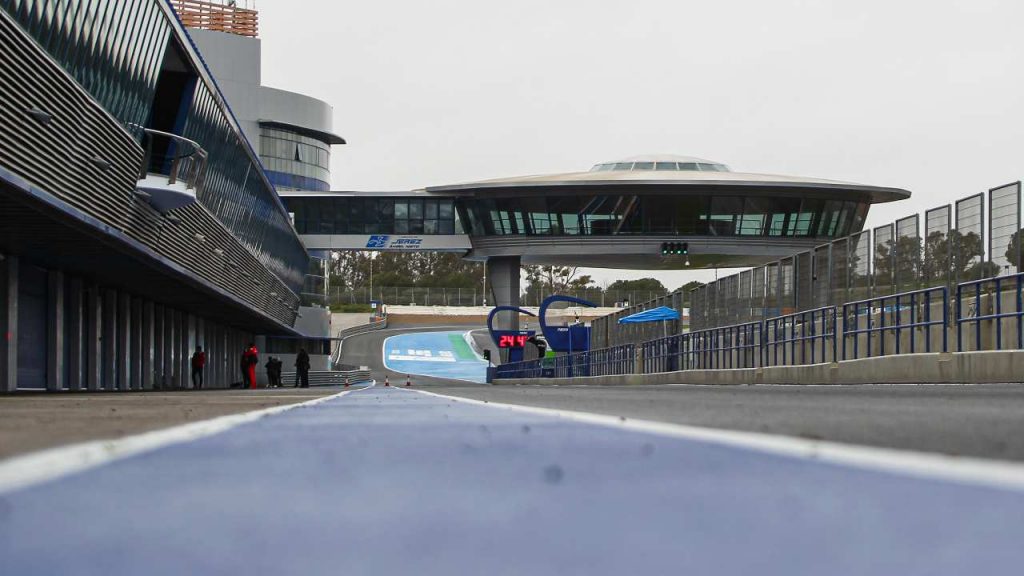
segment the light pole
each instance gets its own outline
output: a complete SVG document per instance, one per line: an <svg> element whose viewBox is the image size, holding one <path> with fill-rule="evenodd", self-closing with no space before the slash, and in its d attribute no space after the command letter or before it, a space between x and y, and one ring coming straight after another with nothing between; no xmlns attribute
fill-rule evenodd
<svg viewBox="0 0 1024 576"><path fill-rule="evenodd" d="M373 271L372 267L373 259L375 253L371 250L368 257L369 259L369 300L373 300L372 288L373 276Z"/></svg>
<svg viewBox="0 0 1024 576"><path fill-rule="evenodd" d="M341 257L341 253L333 250L330 254L330 260L332 264L325 263L326 268L324 284L325 288L325 292L327 300L326 304L328 308L330 307L331 297L331 285L330 278L332 273L336 268Z"/></svg>

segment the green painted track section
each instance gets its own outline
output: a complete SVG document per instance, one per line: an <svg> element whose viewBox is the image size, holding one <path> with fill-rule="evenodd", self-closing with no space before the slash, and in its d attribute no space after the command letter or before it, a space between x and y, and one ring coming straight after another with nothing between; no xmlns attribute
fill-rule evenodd
<svg viewBox="0 0 1024 576"><path fill-rule="evenodd" d="M465 340L462 334L449 333L448 336L452 349L459 360L479 360L473 352L468 344Z"/></svg>

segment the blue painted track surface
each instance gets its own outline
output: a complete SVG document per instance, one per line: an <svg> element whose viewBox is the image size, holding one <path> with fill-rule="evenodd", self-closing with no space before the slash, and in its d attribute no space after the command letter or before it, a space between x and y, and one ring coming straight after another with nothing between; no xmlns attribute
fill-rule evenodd
<svg viewBox="0 0 1024 576"><path fill-rule="evenodd" d="M1024 557L1020 531L1024 517L1023 493L909 478L458 402L399 389L378 387L262 419L215 436L162 449L6 495L0 501L0 575L233 575L292 574L315 575L409 574L425 575L652 574L901 574L1019 574Z"/></svg>
<svg viewBox="0 0 1024 576"><path fill-rule="evenodd" d="M403 334L390 337L385 340L383 347L383 357L384 365L401 379L408 374L457 379L481 383L485 383L487 363L474 355L463 338L464 331L419 332Z"/></svg>

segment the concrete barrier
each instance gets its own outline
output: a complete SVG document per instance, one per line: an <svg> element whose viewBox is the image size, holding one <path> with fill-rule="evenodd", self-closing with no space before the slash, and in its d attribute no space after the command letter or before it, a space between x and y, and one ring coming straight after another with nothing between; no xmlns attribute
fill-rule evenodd
<svg viewBox="0 0 1024 576"><path fill-rule="evenodd" d="M340 371L310 371L309 376L309 382L310 386L341 386L345 384L347 377L350 384L369 382L372 378L369 369L363 368L358 370ZM292 386L297 383L296 372L292 371L290 372L282 372L281 382L283 386Z"/></svg>
<svg viewBox="0 0 1024 576"><path fill-rule="evenodd" d="M650 374L638 374L567 378L495 379L495 385L565 385L570 384L607 385L698 384L703 385L795 384L802 385L904 383L952 384L1024 382L1024 350L990 351L958 353L929 353L896 355L821 364L740 369L695 370Z"/></svg>

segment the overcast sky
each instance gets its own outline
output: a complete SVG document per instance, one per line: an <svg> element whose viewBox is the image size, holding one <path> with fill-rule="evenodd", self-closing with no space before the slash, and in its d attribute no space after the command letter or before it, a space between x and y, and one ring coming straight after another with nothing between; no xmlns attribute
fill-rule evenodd
<svg viewBox="0 0 1024 576"><path fill-rule="evenodd" d="M671 153L703 157L727 163L735 170L819 177L910 189L911 200L872 208L868 225L879 225L1022 177L1024 166L1024 39L1024 2L992 0L875 1L754 0L601 2L596 0L418 1L259 0L264 84L309 94L333 104L335 128L350 144L333 149L332 186L340 190L402 190L495 177L584 170L601 161L648 153ZM658 276L670 290L690 279L706 280L711 273L593 271L601 283L624 277Z"/></svg>

